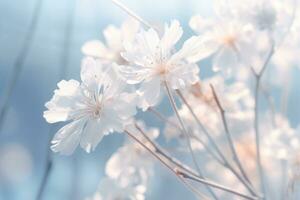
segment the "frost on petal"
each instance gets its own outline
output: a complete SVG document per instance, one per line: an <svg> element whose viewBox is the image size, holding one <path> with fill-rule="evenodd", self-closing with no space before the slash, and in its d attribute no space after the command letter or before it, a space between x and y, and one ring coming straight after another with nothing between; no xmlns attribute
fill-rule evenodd
<svg viewBox="0 0 300 200"><path fill-rule="evenodd" d="M161 84L159 79L157 78L153 78L153 79L146 81L142 83L140 89L138 90L138 94L141 96L142 100L145 104L142 107L143 110L145 110L149 107L151 106L155 106L158 102L160 98L160 90Z"/></svg>
<svg viewBox="0 0 300 200"><path fill-rule="evenodd" d="M84 126L84 120L78 120L70 123L61 128L55 135L52 141L51 140L52 145L51 147L52 151L57 152L58 152L64 155L68 155L72 154L78 145L80 140L81 135L83 126Z"/></svg>
<svg viewBox="0 0 300 200"><path fill-rule="evenodd" d="M108 53L108 50L102 42L97 40L93 40L85 43L82 48L82 53L88 56L99 58L106 58Z"/></svg>
<svg viewBox="0 0 300 200"><path fill-rule="evenodd" d="M161 40L161 45L165 52L171 50L181 37L183 33L182 27L180 25L179 21L175 20L173 20L169 27L166 23L165 28L165 32Z"/></svg>
<svg viewBox="0 0 300 200"><path fill-rule="evenodd" d="M63 80L58 83L58 89L54 91L54 95L50 101L45 104L45 105L48 110L44 111L43 117L46 119L48 123L55 123L57 122L69 120L74 109L79 106L74 103L73 99L79 99L81 98L80 89L80 85L78 81L72 80L67 81Z"/></svg>

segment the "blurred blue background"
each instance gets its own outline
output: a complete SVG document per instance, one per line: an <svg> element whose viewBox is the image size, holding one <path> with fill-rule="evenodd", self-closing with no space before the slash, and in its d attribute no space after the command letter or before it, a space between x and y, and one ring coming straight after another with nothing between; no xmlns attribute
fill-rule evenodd
<svg viewBox="0 0 300 200"><path fill-rule="evenodd" d="M41 9L37 19L36 31L32 38L32 42L25 58L20 75L10 101L9 109L0 134L0 199L6 200L15 199L30 200L36 197L45 170L49 140L60 126L58 125L51 128L43 119L44 103L50 99L62 74L64 79L78 79L82 55L80 50L83 43L91 39L103 39L102 30L109 24L119 25L127 18L126 14L108 0L0 0L0 101L2 101L11 76L14 63L20 53L28 32L35 8L38 2L41 1ZM82 199L93 194L96 190L99 182L104 173L104 164L114 150L122 144L122 137L117 134L113 134L102 141L95 152L88 154L78 149L75 154L69 157L57 155L51 155L54 163L45 191L43 199L48 200ZM200 13L205 16L210 16L212 9L210 0L141 0L123 0L123 3L138 13L144 18L152 22L164 22L175 18L180 20L186 30L185 37L189 37L192 33L188 26L188 20L194 13ZM163 168L159 168L147 195L148 199L195 199L192 195L174 178ZM288 113L291 117L294 125L299 124L299 87L293 87L294 96L290 98L294 109L290 109ZM158 124L159 122L145 116L151 124Z"/></svg>

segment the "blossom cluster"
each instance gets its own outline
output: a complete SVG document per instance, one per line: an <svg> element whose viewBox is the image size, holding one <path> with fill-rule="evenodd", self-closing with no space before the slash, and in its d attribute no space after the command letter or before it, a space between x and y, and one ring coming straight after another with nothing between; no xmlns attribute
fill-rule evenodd
<svg viewBox="0 0 300 200"><path fill-rule="evenodd" d="M63 80L59 82L52 98L46 105L44 117L48 123L67 122L53 137L51 150L69 156L79 146L89 153L94 150L104 137L114 132L124 133L127 137L122 145L107 162L105 169L106 177L100 182L99 189L91 199L96 200L133 199L140 200L145 198L149 182L154 176L155 158L168 168L193 192L195 179L205 185L197 188L196 196L202 195L200 199L280 199L275 196L294 199L296 194L294 188L299 180L299 163L298 152L300 145L300 126L292 127L284 110L279 110L272 94L272 88L283 88L282 108L286 107L288 94L284 92L289 87L284 78L299 68L298 56L300 44L300 17L297 13L297 1L241 0L217 0L214 5L215 17L207 18L197 15L190 18L189 25L196 34L182 42L183 29L178 20L172 20L161 28L149 25L134 18L126 20L120 28L110 25L102 32L106 41L94 40L86 42L81 49L84 55L81 67L80 80ZM183 164L156 142L160 132L163 140L174 145L175 152L191 155L191 165ZM147 128L146 123L137 118L137 112L150 112L163 123L164 129ZM211 60L212 77L200 79L200 69L206 60ZM158 111L160 103L168 99L174 114L166 117ZM217 190L211 182L221 185ZM260 104L263 100L266 104L265 108Z"/></svg>

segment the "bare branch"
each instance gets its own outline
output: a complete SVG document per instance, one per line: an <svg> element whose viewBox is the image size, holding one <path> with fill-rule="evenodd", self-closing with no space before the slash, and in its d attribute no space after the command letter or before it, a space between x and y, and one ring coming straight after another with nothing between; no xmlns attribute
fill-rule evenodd
<svg viewBox="0 0 300 200"><path fill-rule="evenodd" d="M234 144L232 136L229 130L228 125L226 118L225 111L221 104L219 99L214 88L212 84L210 84L211 89L216 103L220 111L221 116L223 125L224 127L227 138L231 151L233 155L233 158L237 165L240 171L247 182L253 187L251 182L243 167L241 163Z"/></svg>

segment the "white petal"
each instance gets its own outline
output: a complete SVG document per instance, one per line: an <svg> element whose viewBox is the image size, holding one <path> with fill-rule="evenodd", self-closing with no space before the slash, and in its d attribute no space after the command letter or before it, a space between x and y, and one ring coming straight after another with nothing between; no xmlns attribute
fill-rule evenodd
<svg viewBox="0 0 300 200"><path fill-rule="evenodd" d="M181 37L183 33L182 27L181 27L179 22L177 20L173 20L169 27L166 23L165 28L165 32L163 37L162 38L161 43L161 47L165 50L163 51L167 51L173 48L174 46L178 41Z"/></svg>
<svg viewBox="0 0 300 200"><path fill-rule="evenodd" d="M50 101L45 104L48 110L44 112L43 116L49 124L50 123L55 123L61 121L66 121L70 119L73 111L81 105L75 102L81 99L82 98L80 90L80 84L79 82L75 80L71 80L67 81L63 80L58 83L58 85L59 89L55 90L54 95Z"/></svg>
<svg viewBox="0 0 300 200"><path fill-rule="evenodd" d="M97 40L93 40L85 43L82 47L82 53L86 55L86 56L90 56L100 58L109 58L110 56L108 50L102 42Z"/></svg>
<svg viewBox="0 0 300 200"><path fill-rule="evenodd" d="M123 37L123 40L128 42L132 42L134 39L137 33L140 28L140 25L138 21L134 19L130 18L128 19L122 24L121 29Z"/></svg>
<svg viewBox="0 0 300 200"><path fill-rule="evenodd" d="M104 31L103 33L106 40L107 44L109 48L117 51L122 49L123 42L122 39L122 35L120 29L112 25L109 25Z"/></svg>
<svg viewBox="0 0 300 200"><path fill-rule="evenodd" d="M97 145L102 139L104 135L103 126L102 120L97 120L99 119L92 120L92 119L87 122L85 127L83 128L81 142L80 140L80 145L87 153L91 153L89 152L94 151Z"/></svg>
<svg viewBox="0 0 300 200"><path fill-rule="evenodd" d="M51 147L52 151L57 152L58 152L64 155L68 155L72 154L78 145L80 140L82 129L84 125L84 120L77 120L66 125L59 130L55 135L52 141L51 140L52 145Z"/></svg>
<svg viewBox="0 0 300 200"><path fill-rule="evenodd" d="M219 47L219 44L212 37L207 35L202 35L204 36L194 36L188 39L184 44L180 51L173 55L172 60L178 60L182 58L186 58L189 62L196 62L209 56L215 52Z"/></svg>
<svg viewBox="0 0 300 200"><path fill-rule="evenodd" d="M170 85L172 89L182 89L186 88L186 87L196 83L198 80L199 82L199 67L195 64L191 63L187 63L183 62L184 63L178 63L178 65L172 69L169 76L167 76L168 80L167 80Z"/></svg>
<svg viewBox="0 0 300 200"><path fill-rule="evenodd" d="M125 118L123 119L127 119L130 117L135 115L136 114L137 96L135 93L129 94L131 93L122 93L119 97L114 103L115 104L114 109L116 110L120 117Z"/></svg>
<svg viewBox="0 0 300 200"><path fill-rule="evenodd" d="M151 106L155 106L158 103L160 95L160 88L161 83L159 78L153 78L153 79L146 81L142 83L140 88L138 91L138 93L141 97L142 101L145 101L143 106L143 110L145 110L149 107Z"/></svg>

